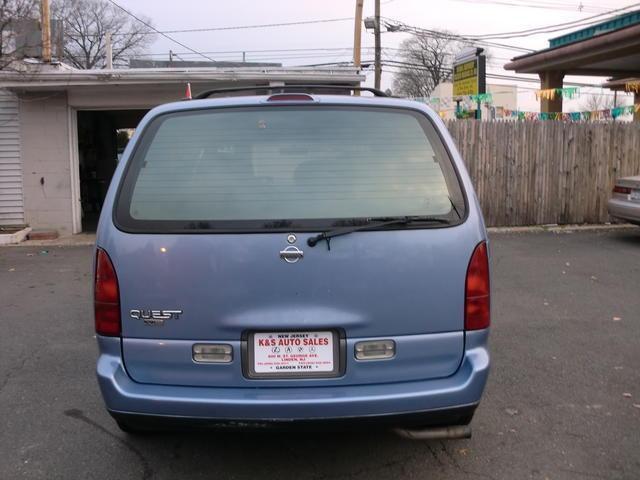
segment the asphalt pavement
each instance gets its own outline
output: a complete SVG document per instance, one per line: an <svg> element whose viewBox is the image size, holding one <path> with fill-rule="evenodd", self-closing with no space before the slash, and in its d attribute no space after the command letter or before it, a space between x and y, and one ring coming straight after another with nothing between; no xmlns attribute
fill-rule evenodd
<svg viewBox="0 0 640 480"><path fill-rule="evenodd" d="M640 479L640 229L594 232L496 234L492 236L493 296L493 321L491 343L493 367L486 393L473 421L474 435L470 440L420 442L404 440L388 432L311 433L307 432L254 433L215 431L203 433L175 433L133 437L120 432L103 407L93 372L97 353L92 326L91 281L91 247L0 247L0 479L249 479L487 479Z"/></svg>

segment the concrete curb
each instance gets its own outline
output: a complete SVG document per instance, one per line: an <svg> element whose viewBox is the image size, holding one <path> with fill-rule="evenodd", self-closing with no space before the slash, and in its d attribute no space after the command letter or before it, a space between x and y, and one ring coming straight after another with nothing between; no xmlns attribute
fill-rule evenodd
<svg viewBox="0 0 640 480"><path fill-rule="evenodd" d="M24 241L28 234L32 231L31 227L27 227L23 229L13 233L7 234L0 234L0 246L6 246L19 244Z"/></svg>
<svg viewBox="0 0 640 480"><path fill-rule="evenodd" d="M95 234L78 234L76 235L65 236L50 240L26 240L21 243L13 245L0 245L0 247L4 246L25 247L62 247L85 246L91 246L95 245Z"/></svg>

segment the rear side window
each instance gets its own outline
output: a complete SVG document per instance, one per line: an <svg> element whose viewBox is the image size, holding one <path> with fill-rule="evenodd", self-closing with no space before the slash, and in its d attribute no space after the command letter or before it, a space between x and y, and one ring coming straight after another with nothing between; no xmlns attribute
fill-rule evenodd
<svg viewBox="0 0 640 480"><path fill-rule="evenodd" d="M363 218L414 215L444 216L455 222L464 214L464 200L459 183L447 152L429 119L420 113L402 109L313 105L308 107L289 106L212 109L175 113L157 117L146 129L127 168L116 206L116 223L125 230L168 232L190 230L253 231L327 228Z"/></svg>

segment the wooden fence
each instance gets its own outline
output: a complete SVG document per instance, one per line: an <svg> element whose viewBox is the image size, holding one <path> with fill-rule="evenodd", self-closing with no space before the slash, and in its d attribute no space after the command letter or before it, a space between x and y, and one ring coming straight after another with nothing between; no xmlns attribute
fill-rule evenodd
<svg viewBox="0 0 640 480"><path fill-rule="evenodd" d="M504 226L587 223L602 223L609 220L606 207L615 179L620 176L640 175L640 123L567 123L551 121L537 122L486 122L471 120L449 121L447 125L456 142L474 183L488 226Z"/></svg>

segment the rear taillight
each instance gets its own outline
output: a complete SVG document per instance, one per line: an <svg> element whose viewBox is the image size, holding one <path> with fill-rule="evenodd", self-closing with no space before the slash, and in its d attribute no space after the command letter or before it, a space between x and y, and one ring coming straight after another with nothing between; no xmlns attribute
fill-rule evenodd
<svg viewBox="0 0 640 480"><path fill-rule="evenodd" d="M95 327L97 335L112 336L119 336L121 332L119 289L116 273L112 263L107 253L98 247L97 252L95 274L94 299Z"/></svg>
<svg viewBox="0 0 640 480"><path fill-rule="evenodd" d="M485 242L482 242L476 246L468 266L465 290L465 330L475 330L488 328L490 324L490 288L489 269L487 247Z"/></svg>
<svg viewBox="0 0 640 480"><path fill-rule="evenodd" d="M613 192L616 193L623 194L627 194L627 195L631 193L631 188L617 185L615 187L614 185Z"/></svg>

